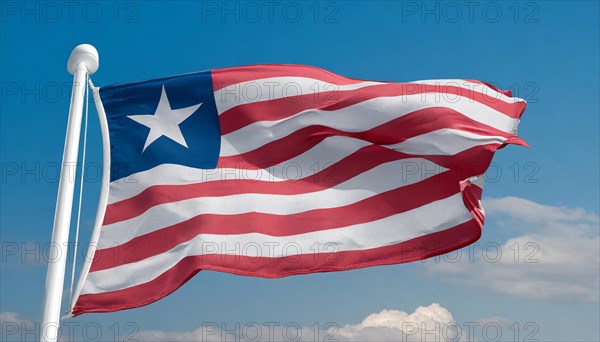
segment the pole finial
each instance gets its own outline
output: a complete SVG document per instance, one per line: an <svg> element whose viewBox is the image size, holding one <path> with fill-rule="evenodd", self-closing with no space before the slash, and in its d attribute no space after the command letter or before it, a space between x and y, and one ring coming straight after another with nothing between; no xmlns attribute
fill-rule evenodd
<svg viewBox="0 0 600 342"><path fill-rule="evenodd" d="M67 63L67 68L70 74L74 74L81 63L83 63L87 69L88 74L92 74L96 72L99 66L99 56L97 51L95 47L89 44L81 44L76 46L71 53Z"/></svg>

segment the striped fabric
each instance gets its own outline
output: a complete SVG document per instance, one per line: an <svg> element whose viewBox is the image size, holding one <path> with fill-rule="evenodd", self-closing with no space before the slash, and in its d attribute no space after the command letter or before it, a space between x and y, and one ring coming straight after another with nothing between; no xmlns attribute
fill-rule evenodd
<svg viewBox="0 0 600 342"><path fill-rule="evenodd" d="M100 89L100 112L108 118L109 135L104 137L111 148L111 166L129 150L153 161L143 167L132 166L130 171L110 178L107 202L95 230L95 253L93 261L84 267L71 313L108 312L146 305L172 293L200 270L213 270L243 275L274 278L306 273L337 271L420 260L466 246L479 238L485 217L480 204L483 176L496 150L508 144L527 145L515 134L526 101L477 80L438 80L401 83L364 81L346 78L318 68L292 65L259 65L214 70L202 74L208 85L202 85L197 73ZM173 110L201 103L201 110L179 125L189 147L163 136L146 148L148 129L125 117L132 114L153 114L162 88ZM216 146L214 160L206 159L206 165L178 161L194 151L193 135L206 139L196 146ZM193 89L208 86L207 99L185 102ZM120 109L135 103L143 92L153 95L132 112ZM214 114L214 124L186 125L195 115L209 120ZM208 126L217 130L214 140L209 133L197 133ZM110 89L120 95L109 98Z"/></svg>

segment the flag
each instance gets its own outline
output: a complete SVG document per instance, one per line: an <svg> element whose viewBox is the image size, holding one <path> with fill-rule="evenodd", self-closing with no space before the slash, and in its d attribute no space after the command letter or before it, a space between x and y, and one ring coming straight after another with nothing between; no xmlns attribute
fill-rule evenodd
<svg viewBox="0 0 600 342"><path fill-rule="evenodd" d="M484 174L496 150L508 144L527 145L515 133L526 102L485 83L473 80L432 80L403 83L366 81L343 77L316 67L293 65L257 65L213 70L100 88L96 95L103 131L105 161L111 164L91 244L96 249L92 260L85 264L70 313L107 312L143 306L170 294L202 269L252 276L274 278L307 273L337 271L420 260L464 247L480 238L484 217L481 198Z"/></svg>

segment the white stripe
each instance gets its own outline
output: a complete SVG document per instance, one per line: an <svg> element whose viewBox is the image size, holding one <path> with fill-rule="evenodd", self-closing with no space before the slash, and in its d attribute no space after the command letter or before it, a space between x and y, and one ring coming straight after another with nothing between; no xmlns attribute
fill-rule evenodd
<svg viewBox="0 0 600 342"><path fill-rule="evenodd" d="M498 136L484 136L464 131L453 129L441 129L417 136L400 143L392 145L385 145L385 146L407 154L422 155L453 155L473 147L488 144L501 144L505 142L506 138Z"/></svg>
<svg viewBox="0 0 600 342"><path fill-rule="evenodd" d="M472 82L461 79L440 79L436 80L423 80L408 82L412 84L418 84L440 86L447 86L463 88L467 92L462 92L460 95L470 97L468 93L475 92L487 95L494 99L490 101L496 101L500 100L507 103L512 103L525 102L525 100L521 98L507 96L484 84ZM442 91L440 96L444 96L448 99L454 99L456 95L452 93L446 94Z"/></svg>
<svg viewBox="0 0 600 342"><path fill-rule="evenodd" d="M306 177L327 168L360 149L373 144L366 141L344 136L333 136L325 139L314 147L298 156L266 169L250 170L247 165L224 165L226 168L212 169L199 169L177 164L165 164L157 166L149 170L134 174L112 182L110 186L109 199L108 203L111 204L135 196L150 186L159 185L176 185L191 184L200 182L219 181L228 179L278 182Z"/></svg>
<svg viewBox="0 0 600 342"><path fill-rule="evenodd" d="M485 175L478 175L480 176L475 176L471 177L466 181L468 181L472 184L477 186L482 189L483 189L484 184L485 180Z"/></svg>
<svg viewBox="0 0 600 342"><path fill-rule="evenodd" d="M288 118L276 121L263 121L254 123L221 137L221 156L230 156L245 153L287 136L301 128L316 125L320 125L349 132L359 132L368 130L415 111L428 108L443 107L452 109L467 117L505 132L510 133L518 123L518 119L513 119L485 105L465 97L458 98L456 102L437 103L433 101L424 102L420 100L420 95L411 95L409 96L381 97L372 99L334 111L327 111L315 109L306 110ZM423 115L432 115L430 112Z"/></svg>
<svg viewBox="0 0 600 342"><path fill-rule="evenodd" d="M325 230L289 236L275 237L257 233L229 235L201 234L189 241L179 245L167 252L133 263L123 265L113 268L90 273L81 293L92 294L119 290L145 283L161 275L187 256L210 254L235 254L251 257L261 256L268 257L278 257L314 253L315 242L320 246L334 244L338 246L337 251L352 251L369 249L396 244L424 235L454 227L473 218L464 206L462 195L459 193L445 199L432 202L418 208L374 221L335 229ZM289 248L289 243L300 248ZM213 247L217 247L216 253Z"/></svg>
<svg viewBox="0 0 600 342"><path fill-rule="evenodd" d="M300 95L313 94L330 91L343 91L352 90L385 83L367 81L344 85L340 85L311 78L291 76L275 77L259 79L239 83L222 88L214 92L215 100L219 115L232 108L245 104L265 101L289 97L293 98Z"/></svg>
<svg viewBox="0 0 600 342"><path fill-rule="evenodd" d="M416 183L447 170L430 161L418 158L411 158L381 164L333 187L319 191L294 195L280 194L260 194L246 193L217 197L201 197L166 203L154 206L138 216L102 227L102 233L98 243L98 249L110 248L127 242L134 238L184 221L201 214L214 214L229 215L254 212L283 215L298 213L316 209L333 208L349 205L381 193L401 187ZM439 170L439 172L406 172L414 170Z"/></svg>

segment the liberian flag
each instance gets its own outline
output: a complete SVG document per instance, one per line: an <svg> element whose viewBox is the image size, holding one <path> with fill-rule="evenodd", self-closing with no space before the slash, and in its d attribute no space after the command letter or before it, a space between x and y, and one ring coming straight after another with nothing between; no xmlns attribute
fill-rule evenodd
<svg viewBox="0 0 600 342"><path fill-rule="evenodd" d="M480 81L469 80L434 80L405 83L364 81L343 77L319 68L295 65L258 65L214 70L101 88L95 92L104 140L105 178L89 256L76 289L71 314L114 311L142 306L169 295L202 269L271 278L316 272L339 271L370 266L402 263L427 258L466 246L479 238L485 217L480 201L484 175L496 150L508 144L527 144L514 135L526 102Z"/></svg>

